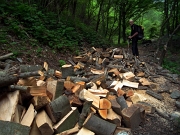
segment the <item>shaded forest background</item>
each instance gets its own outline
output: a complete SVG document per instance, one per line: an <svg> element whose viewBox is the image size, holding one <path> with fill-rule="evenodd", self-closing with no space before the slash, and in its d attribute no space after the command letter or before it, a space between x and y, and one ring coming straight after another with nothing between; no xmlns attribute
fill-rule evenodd
<svg viewBox="0 0 180 135"><path fill-rule="evenodd" d="M108 48L112 46L117 47L124 47L128 44L126 42L130 32L129 19L133 19L135 23L144 27L145 33L145 40L157 41L157 49L155 55L160 54L159 64L172 71L172 72L180 74L179 67L177 61L169 61L166 59L167 55L173 54L180 55L180 28L180 2L177 0L37 0L1 0L0 5L0 44L8 47L9 51L13 52L16 58L22 51L31 54L30 50L26 51L26 46L37 46L37 55L40 55L43 49L42 46L47 46L51 48L52 52L60 51L65 54L67 50L72 52L74 55L78 55L80 46L91 46Z"/></svg>

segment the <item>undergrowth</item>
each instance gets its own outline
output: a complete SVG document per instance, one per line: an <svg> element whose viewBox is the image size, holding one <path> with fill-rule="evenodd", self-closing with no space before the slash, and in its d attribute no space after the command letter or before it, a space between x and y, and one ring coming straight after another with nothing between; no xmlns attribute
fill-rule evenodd
<svg viewBox="0 0 180 135"><path fill-rule="evenodd" d="M28 42L28 44L34 46L38 46L38 44L50 46L52 49L63 50L69 50L73 52L78 52L78 46L81 46L84 41L90 45L95 46L100 46L105 45L108 43L107 42L104 38L99 35L89 27L82 23L77 22L79 23L73 22L72 24L72 20L69 20L70 23L65 22L61 21L60 23L57 18L57 14L56 14L52 12L44 12L38 9L37 5L31 5L31 6L25 3L19 2L8 2L10 3L0 4L0 26L2 30L0 32L1 32L0 37L0 44L7 44L11 42L12 42L12 38L16 40L22 40ZM39 48L38 53L42 50ZM11 38L8 38L9 34ZM76 26L74 25L73 24L76 24Z"/></svg>

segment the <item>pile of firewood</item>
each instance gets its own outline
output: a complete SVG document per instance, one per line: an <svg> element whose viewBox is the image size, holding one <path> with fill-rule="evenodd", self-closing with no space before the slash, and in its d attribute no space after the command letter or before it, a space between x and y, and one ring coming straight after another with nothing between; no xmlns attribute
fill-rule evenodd
<svg viewBox="0 0 180 135"><path fill-rule="evenodd" d="M131 129L134 129L138 127L140 123L144 122L147 113L152 113L156 110L154 107L144 101L144 97L137 93L136 92L137 89L146 90L146 93L160 100L164 97L148 88L153 87L153 83L151 77L157 76L156 69L163 70L159 67L153 68L148 64L137 59L131 56L126 50L117 48L110 48L106 50L92 47L88 50L84 50L82 54L68 59L69 64L64 65L58 70L51 69L46 61L41 65L29 65L21 64L21 60L19 57L17 60L11 59L12 53L0 57L0 107L0 135L10 135L14 134L19 135L54 135L52 134L65 135L73 134L82 135L116 135L119 133L131 134Z"/></svg>

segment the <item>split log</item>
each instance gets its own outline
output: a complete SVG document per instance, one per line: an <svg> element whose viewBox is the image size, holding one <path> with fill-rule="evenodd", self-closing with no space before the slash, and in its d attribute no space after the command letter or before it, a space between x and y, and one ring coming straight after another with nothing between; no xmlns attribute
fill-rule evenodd
<svg viewBox="0 0 180 135"><path fill-rule="evenodd" d="M134 93L134 95L130 97L130 98L133 103L134 104L140 101L145 101L147 99L140 94L136 93Z"/></svg>
<svg viewBox="0 0 180 135"><path fill-rule="evenodd" d="M76 126L72 128L64 131L60 133L56 134L57 135L70 135L78 132L79 130L78 126Z"/></svg>
<svg viewBox="0 0 180 135"><path fill-rule="evenodd" d="M98 112L101 117L101 118L106 119L107 119L107 109L102 109L104 110L98 109Z"/></svg>
<svg viewBox="0 0 180 135"><path fill-rule="evenodd" d="M8 121L12 121L13 117L14 114L18 103L19 97L19 91L13 91L15 92L10 92L5 95L2 97L1 96L0 105L0 120Z"/></svg>
<svg viewBox="0 0 180 135"><path fill-rule="evenodd" d="M139 83L133 82L129 82L131 81L125 80L123 78L123 82L122 82L124 86L132 87L133 88L138 88Z"/></svg>
<svg viewBox="0 0 180 135"><path fill-rule="evenodd" d="M64 116L58 123L53 126L53 128L55 131L55 133L60 133L64 131L68 130L72 128L77 124L79 118L79 114L80 115L78 110L77 107L71 107L71 111Z"/></svg>
<svg viewBox="0 0 180 135"><path fill-rule="evenodd" d="M30 131L30 127L22 125L17 123L6 121L1 121L0 119L0 134L3 135L16 135L14 134L19 135L29 135Z"/></svg>
<svg viewBox="0 0 180 135"><path fill-rule="evenodd" d="M100 97L98 97L94 95L90 92L85 89L84 89L79 93L79 97L81 100L88 101L93 101L92 105L97 108L99 108L99 103Z"/></svg>
<svg viewBox="0 0 180 135"><path fill-rule="evenodd" d="M104 120L93 114L90 114L85 121L83 125L84 128L86 128L91 131L98 135L112 135L114 132L117 126L116 125Z"/></svg>
<svg viewBox="0 0 180 135"><path fill-rule="evenodd" d="M25 107L22 106L18 104L16 107L15 113L12 121L18 123L20 123L23 111L25 110Z"/></svg>
<svg viewBox="0 0 180 135"><path fill-rule="evenodd" d="M34 96L32 100L31 101L34 106L34 107L36 111L44 107L49 103L50 103L50 99L46 96Z"/></svg>
<svg viewBox="0 0 180 135"><path fill-rule="evenodd" d="M79 118L78 125L80 128L81 128L86 118L90 113L90 109L92 105L92 101L85 101L85 103L83 105L82 111Z"/></svg>
<svg viewBox="0 0 180 135"><path fill-rule="evenodd" d="M111 108L111 103L108 99L104 98L101 98L99 101L99 109L106 109L106 110Z"/></svg>
<svg viewBox="0 0 180 135"><path fill-rule="evenodd" d="M37 86L37 82L35 78L33 77L27 77L29 78L19 79L19 80L17 84L17 85L26 86Z"/></svg>
<svg viewBox="0 0 180 135"><path fill-rule="evenodd" d="M34 107L31 103L23 118L21 122L22 125L29 126L30 127L37 112L34 110Z"/></svg>
<svg viewBox="0 0 180 135"><path fill-rule="evenodd" d="M47 96L46 92L47 90L46 86L29 86L28 91L30 94L30 95L35 96Z"/></svg>
<svg viewBox="0 0 180 135"><path fill-rule="evenodd" d="M123 79L125 79L129 81L133 81L135 76L134 73L130 72L125 72L127 73L123 73Z"/></svg>
<svg viewBox="0 0 180 135"><path fill-rule="evenodd" d="M42 135L52 135L54 132L52 125L52 121L51 120L44 110L43 110L37 114L36 117L36 122L37 126L39 129Z"/></svg>
<svg viewBox="0 0 180 135"><path fill-rule="evenodd" d="M76 134L79 135L95 135L95 133L83 127L82 127L78 133Z"/></svg>
<svg viewBox="0 0 180 135"><path fill-rule="evenodd" d="M146 78L142 78L138 81L144 86L150 85L150 83Z"/></svg>
<svg viewBox="0 0 180 135"><path fill-rule="evenodd" d="M159 100L163 100L164 99L162 95L159 94L154 92L155 91L150 90L146 90L146 93L151 96L152 96L157 99Z"/></svg>
<svg viewBox="0 0 180 135"><path fill-rule="evenodd" d="M64 117L67 113L71 111L71 108L70 103L67 97L68 96L63 95L54 100L46 106L46 111L48 115L51 119L53 123L56 123Z"/></svg>
<svg viewBox="0 0 180 135"><path fill-rule="evenodd" d="M56 99L57 98L62 95L63 95L64 91L64 81L62 78L61 80L57 80L49 81L47 83L47 92L48 90L51 94L52 92L53 97L52 100Z"/></svg>
<svg viewBox="0 0 180 135"><path fill-rule="evenodd" d="M108 109L107 112L107 119L106 117L107 121L108 121L117 125L117 127L121 126L121 116L115 113L112 109Z"/></svg>
<svg viewBox="0 0 180 135"><path fill-rule="evenodd" d="M30 134L28 135L42 135L38 127L37 128L36 120L34 119L32 124L31 127Z"/></svg>

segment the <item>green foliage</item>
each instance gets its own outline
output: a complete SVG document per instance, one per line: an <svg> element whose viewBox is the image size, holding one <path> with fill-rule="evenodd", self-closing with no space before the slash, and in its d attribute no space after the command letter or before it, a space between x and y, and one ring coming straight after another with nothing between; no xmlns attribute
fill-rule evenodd
<svg viewBox="0 0 180 135"><path fill-rule="evenodd" d="M162 67L169 70L173 73L178 74L180 74L180 71L178 71L179 66L180 68L180 63L179 63L175 61L168 60L166 57L163 62L163 63Z"/></svg>
<svg viewBox="0 0 180 135"><path fill-rule="evenodd" d="M60 67L61 67L67 63L63 60L59 60L59 63Z"/></svg>

